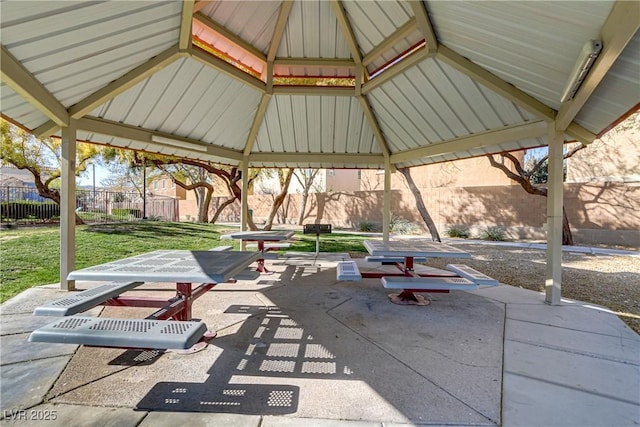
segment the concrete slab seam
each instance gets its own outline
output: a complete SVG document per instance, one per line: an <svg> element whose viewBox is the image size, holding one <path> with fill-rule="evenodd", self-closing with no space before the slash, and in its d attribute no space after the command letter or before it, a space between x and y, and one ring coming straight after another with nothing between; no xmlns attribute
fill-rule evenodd
<svg viewBox="0 0 640 427"><path fill-rule="evenodd" d="M477 409L471 406L466 402L451 392L445 389L439 384L432 379L426 376L422 373L411 367L374 341L369 338L334 316L330 312L333 308L326 311L326 314L340 324L362 338L400 364L417 375L430 383L435 387L439 389L444 393L450 396L460 403L484 418L490 421L495 425L499 425L499 422L484 414ZM447 357L447 355L431 350L440 356Z"/></svg>
<svg viewBox="0 0 640 427"><path fill-rule="evenodd" d="M640 409L640 404L636 401L626 399L595 391L583 389L563 383L537 377L534 377L520 373L508 371L506 371L507 374L516 376L527 379L533 381L540 382L562 388L577 391L583 393L592 395L615 401L633 405L634 406L638 406Z"/></svg>

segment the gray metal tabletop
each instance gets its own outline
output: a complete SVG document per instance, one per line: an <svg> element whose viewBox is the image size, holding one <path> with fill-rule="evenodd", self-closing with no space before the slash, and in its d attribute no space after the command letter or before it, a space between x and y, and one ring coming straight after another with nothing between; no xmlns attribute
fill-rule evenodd
<svg viewBox="0 0 640 427"><path fill-rule="evenodd" d="M370 254L376 256L393 256L416 257L435 257L458 258L470 258L471 254L451 246L430 240L422 239L404 239L400 240L383 241L381 240L367 240L362 243Z"/></svg>
<svg viewBox="0 0 640 427"><path fill-rule="evenodd" d="M248 241L278 241L287 240L293 236L294 232L285 230L277 230L273 231L245 231L226 234L221 236L221 239L236 239Z"/></svg>
<svg viewBox="0 0 640 427"><path fill-rule="evenodd" d="M231 251L199 251L177 250L159 250L74 271L68 275L68 280L120 281L124 280L131 281L153 282L194 283L199 282L208 283L212 282L219 283L226 281L243 270L250 264L258 259L259 252Z"/></svg>

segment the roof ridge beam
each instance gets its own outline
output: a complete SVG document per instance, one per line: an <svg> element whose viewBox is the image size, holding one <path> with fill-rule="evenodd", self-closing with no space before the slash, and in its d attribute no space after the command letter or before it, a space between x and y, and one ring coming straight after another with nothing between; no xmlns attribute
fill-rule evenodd
<svg viewBox="0 0 640 427"><path fill-rule="evenodd" d="M299 67L329 68L353 68L356 66L355 62L351 59L327 58L276 58L274 61L274 65L278 66Z"/></svg>
<svg viewBox="0 0 640 427"><path fill-rule="evenodd" d="M206 154L237 161L242 159L242 153L238 151L219 147L189 138L177 136L163 132L150 130L103 119L85 116L77 121L77 128L88 132L120 138L133 140L159 147L173 149L179 149L178 145L173 145L163 144L152 140L153 135L159 136L192 145L197 145L206 148ZM185 147L184 150L189 150L189 147Z"/></svg>
<svg viewBox="0 0 640 427"><path fill-rule="evenodd" d="M350 164L369 165L379 166L384 164L384 157L380 154L352 154L330 153L297 153L282 152L278 153L254 153L249 156L250 162L261 163L335 163L337 162Z"/></svg>
<svg viewBox="0 0 640 427"><path fill-rule="evenodd" d="M193 12L194 13L195 0L183 0L179 39L179 50L185 50L191 43Z"/></svg>
<svg viewBox="0 0 640 427"><path fill-rule="evenodd" d="M199 61L233 78L251 86L262 92L266 92L266 84L261 80L247 73L227 62L206 52L202 49L192 46L187 51L190 57Z"/></svg>
<svg viewBox="0 0 640 427"><path fill-rule="evenodd" d="M174 45L113 81L85 98L69 108L69 114L74 119L78 119L87 114L100 105L104 103L129 89L148 77L164 68L183 55L180 51L178 45Z"/></svg>
<svg viewBox="0 0 640 427"><path fill-rule="evenodd" d="M382 153L387 162L390 156L390 152L387 141L382 132L376 117L375 116L366 95L357 97L365 116L375 135Z"/></svg>
<svg viewBox="0 0 640 427"><path fill-rule="evenodd" d="M70 117L68 111L44 85L39 81L2 45L1 50L0 61L2 65L1 69L1 81L26 100L58 126L68 126Z"/></svg>
<svg viewBox="0 0 640 427"><path fill-rule="evenodd" d="M373 62L378 57L397 43L411 32L416 30L416 21L415 17L413 17L393 33L365 55L362 60L362 64L366 66Z"/></svg>
<svg viewBox="0 0 640 427"><path fill-rule="evenodd" d="M337 19L339 25L345 38L353 59L357 66L362 63L362 58L358 44L354 33L341 0L331 0L331 4Z"/></svg>
<svg viewBox="0 0 640 427"><path fill-rule="evenodd" d="M219 34L249 54L250 54L262 62L266 62L266 57L264 53L223 26L214 21L209 17L197 11L192 17L209 29Z"/></svg>
<svg viewBox="0 0 640 427"><path fill-rule="evenodd" d="M549 121L555 120L556 116L556 111L538 100L475 63L440 43L437 53L436 58L457 70L465 74L473 80L483 85L514 103L518 105L542 119Z"/></svg>
<svg viewBox="0 0 640 427"><path fill-rule="evenodd" d="M432 56L436 54L439 45L426 9L426 7L422 0L409 0L410 5L414 13L416 21L416 26L425 39L429 55Z"/></svg>
<svg viewBox="0 0 640 427"><path fill-rule="evenodd" d="M293 1L284 0L281 5L269 48L266 58L267 61L274 61L282 38L284 34L290 13L293 6Z"/></svg>
<svg viewBox="0 0 640 427"><path fill-rule="evenodd" d="M275 26L270 43L266 58L266 84L267 92L273 93L274 65L274 61L287 24L290 13L293 6L293 2L289 0L286 0L282 2L278 15Z"/></svg>
<svg viewBox="0 0 640 427"><path fill-rule="evenodd" d="M391 162L395 164L417 159L437 156L458 151L467 151L476 148L501 144L501 143L546 136L548 132L548 122L543 120L536 121L507 126L502 128L474 134L459 138L456 138L431 144L427 146L404 151L391 155Z"/></svg>
<svg viewBox="0 0 640 427"><path fill-rule="evenodd" d="M640 28L640 9L637 2L627 1L616 1L600 32L600 38L603 44L602 51L574 97L561 105L556 118L556 130L562 131L566 130L604 78L612 66L629 42Z"/></svg>
<svg viewBox="0 0 640 427"><path fill-rule="evenodd" d="M429 57L429 51L424 45L412 53L390 67L372 79L363 84L361 93L366 94L370 92L375 88L379 86L418 63Z"/></svg>
<svg viewBox="0 0 640 427"><path fill-rule="evenodd" d="M277 85L273 87L273 94L282 95L295 95L322 96L355 96L355 88L352 86L303 86Z"/></svg>
<svg viewBox="0 0 640 427"><path fill-rule="evenodd" d="M261 99L257 110L245 145L244 152L244 156L249 156L252 150L256 140L258 132L263 120L269 103L271 99L272 95L264 92Z"/></svg>

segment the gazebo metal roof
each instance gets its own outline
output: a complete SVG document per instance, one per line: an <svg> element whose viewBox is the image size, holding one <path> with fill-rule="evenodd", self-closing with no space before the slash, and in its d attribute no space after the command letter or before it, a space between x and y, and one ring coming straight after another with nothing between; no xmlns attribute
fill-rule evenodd
<svg viewBox="0 0 640 427"><path fill-rule="evenodd" d="M2 75L1 98L3 116L40 136L61 134L59 129L75 119L80 140L236 165L244 160L251 167L383 168L387 165L412 166L545 145L550 122L569 139L587 143L637 106L640 98L640 3L623 1L499 1L196 1L1 1ZM603 49L574 98L561 103L561 97L586 41L598 39Z"/></svg>

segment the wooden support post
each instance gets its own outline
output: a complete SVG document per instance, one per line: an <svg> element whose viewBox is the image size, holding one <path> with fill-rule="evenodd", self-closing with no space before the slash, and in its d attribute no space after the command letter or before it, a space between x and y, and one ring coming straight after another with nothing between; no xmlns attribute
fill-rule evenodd
<svg viewBox="0 0 640 427"><path fill-rule="evenodd" d="M552 305L559 305L561 301L562 245L563 201L563 133L555 130L555 122L550 122L548 133L548 147L549 151L548 162L548 184L547 207L547 240L545 290L545 302Z"/></svg>
<svg viewBox="0 0 640 427"><path fill-rule="evenodd" d="M76 120L70 119L68 127L62 127L61 162L61 177L60 224L60 287L64 290L75 290L75 281L67 279L68 274L75 269L75 219L76 197L75 175L76 163Z"/></svg>

